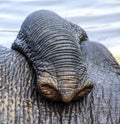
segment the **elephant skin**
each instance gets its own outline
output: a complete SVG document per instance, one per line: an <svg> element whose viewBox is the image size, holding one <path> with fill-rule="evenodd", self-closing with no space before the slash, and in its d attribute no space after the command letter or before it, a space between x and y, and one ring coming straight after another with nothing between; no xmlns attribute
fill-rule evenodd
<svg viewBox="0 0 120 124"><path fill-rule="evenodd" d="M96 42L89 41L87 35L83 29L78 26L67 21L63 19L56 14L50 11L46 10L41 10L33 13L27 17L22 26L16 39L12 45L12 49L8 49L4 47L0 46L0 123L17 124L63 124L61 123L70 124L119 124L120 122L120 67L110 52L103 45Z"/></svg>
<svg viewBox="0 0 120 124"><path fill-rule="evenodd" d="M22 53L28 60L31 64L36 74L36 84L40 92L43 96L49 100L54 101L61 102L65 102L67 103L71 101L80 99L81 97L85 96L92 90L93 86L92 82L90 81L88 75L87 77L87 72L85 64L81 55L81 51L79 42L80 42L87 39L86 33L84 32L82 28L78 27L75 25L66 21L56 14L52 12L48 11L43 11L39 12L36 12L27 17L23 24L15 42L13 43L12 48L13 49Z"/></svg>

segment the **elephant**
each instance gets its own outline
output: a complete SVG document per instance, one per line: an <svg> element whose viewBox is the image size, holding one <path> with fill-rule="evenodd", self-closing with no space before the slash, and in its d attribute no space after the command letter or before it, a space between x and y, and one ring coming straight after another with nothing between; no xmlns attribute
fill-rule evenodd
<svg viewBox="0 0 120 124"><path fill-rule="evenodd" d="M0 46L0 123L2 124L6 123L11 124L78 124L119 124L120 122L120 67L112 55L106 47L98 42L90 41L88 37L86 32L82 28L77 25L70 22L64 19L55 13L51 11L47 10L41 10L32 13L25 19L17 36L10 49Z"/></svg>

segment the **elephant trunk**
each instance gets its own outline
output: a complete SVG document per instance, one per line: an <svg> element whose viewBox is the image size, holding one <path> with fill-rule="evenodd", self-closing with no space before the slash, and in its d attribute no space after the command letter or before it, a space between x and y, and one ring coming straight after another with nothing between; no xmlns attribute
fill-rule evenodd
<svg viewBox="0 0 120 124"><path fill-rule="evenodd" d="M86 75L86 69L81 57L81 52L79 46L75 40L76 39L69 34L63 30L61 31L63 33L56 34L56 36L54 33L54 37L51 33L50 36L52 38L47 39L47 40L44 45L43 43L41 46L41 48L43 48L41 52L41 60L48 63L48 66L46 66L46 71L55 78L56 78L57 82L57 89L61 95L63 101L71 101L76 94L75 93L76 88L78 88L78 85L83 85L84 81L83 81ZM43 39L45 39L46 35L45 34ZM49 32L47 32L47 35L49 35ZM38 68L39 67L35 68L38 69ZM40 69L38 72L40 71L41 73ZM50 33L52 32L51 30ZM35 65L37 65L36 63ZM40 75L39 73L38 75ZM45 70L45 67L44 68ZM54 86L54 83L53 84Z"/></svg>
<svg viewBox="0 0 120 124"><path fill-rule="evenodd" d="M79 99L79 97L83 96L89 93L91 90L93 86L92 84L88 85L89 83L87 80L87 71L81 56L81 51L79 43L80 38L77 37L84 37L84 31L80 28L76 28L76 26L66 21L53 12L47 11L40 11L42 12L38 12L34 13L27 18L24 22L19 33L17 38L12 46L12 48L20 52L25 55L28 59L28 60L32 65L36 73L37 77L37 84L38 88L42 95L46 97L48 99L55 101L60 101L69 102L74 99Z"/></svg>

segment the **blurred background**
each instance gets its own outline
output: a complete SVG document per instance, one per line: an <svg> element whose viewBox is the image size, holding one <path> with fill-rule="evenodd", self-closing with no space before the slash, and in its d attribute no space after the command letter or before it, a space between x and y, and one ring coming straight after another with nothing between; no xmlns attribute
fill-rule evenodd
<svg viewBox="0 0 120 124"><path fill-rule="evenodd" d="M20 30L21 25L26 17L28 15L32 12L36 11L37 10L46 9L51 10L57 13L64 18L72 22L77 24L83 28L84 28L88 35L90 40L93 41L99 42L103 44L116 56L120 55L120 0L103 0L105 1L99 0L71 0L21 0L0 0L0 44L6 47L10 48L12 43L15 39L19 30Z"/></svg>

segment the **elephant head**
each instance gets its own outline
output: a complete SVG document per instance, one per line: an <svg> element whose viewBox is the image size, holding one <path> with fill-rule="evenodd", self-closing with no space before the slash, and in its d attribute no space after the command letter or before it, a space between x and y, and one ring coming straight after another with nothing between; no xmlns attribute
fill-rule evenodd
<svg viewBox="0 0 120 124"><path fill-rule="evenodd" d="M32 66L36 75L36 85L38 89L43 96L49 100L54 101L60 101L65 102L67 103L71 101L80 99L81 97L85 96L92 90L93 86L92 82L90 81L88 76L86 67L82 57L82 55L80 43L83 41L83 42L88 39L86 34L83 29L65 20L53 12L45 10L41 11L38 11L28 16L24 22L15 41L12 45L12 49L19 51L20 53L24 55Z"/></svg>
<svg viewBox="0 0 120 124"><path fill-rule="evenodd" d="M56 124L54 123L61 124L100 124L119 124L120 122L120 67L112 55L106 47L101 44L97 42L87 41L87 36L85 32L78 26L66 21L54 13L49 11L39 11L34 13L27 17L23 24L19 33L15 41L12 46L12 49L10 49L0 46L0 123L15 124L39 124L43 123ZM51 102L47 100L43 99L42 95L47 99L54 101L58 101L58 103ZM79 100L68 104L62 103L59 102L68 102L76 100ZM87 97L83 97L88 94L92 89L92 91ZM94 83L94 89L92 83ZM82 97L84 98L80 99Z"/></svg>

